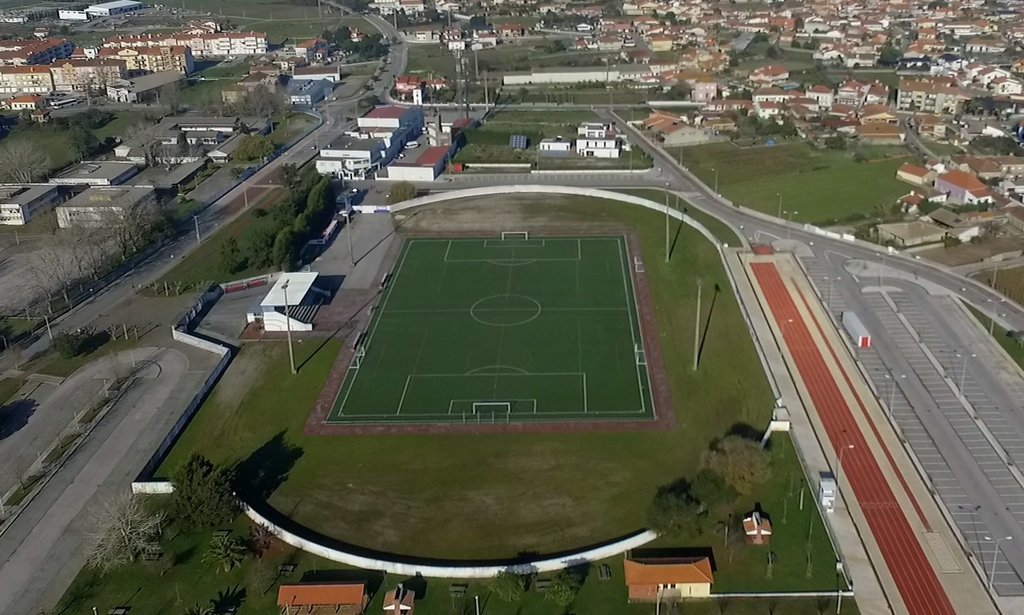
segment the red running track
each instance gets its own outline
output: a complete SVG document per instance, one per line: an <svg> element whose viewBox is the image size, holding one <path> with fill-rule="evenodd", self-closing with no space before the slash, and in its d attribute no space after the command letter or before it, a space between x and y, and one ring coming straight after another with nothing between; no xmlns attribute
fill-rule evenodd
<svg viewBox="0 0 1024 615"><path fill-rule="evenodd" d="M823 357L775 265L763 262L750 265L775 320L781 327L784 339L834 450L843 451L842 467L837 469L840 480L852 489L908 612L914 615L954 615L954 610L948 598L874 456Z"/></svg>

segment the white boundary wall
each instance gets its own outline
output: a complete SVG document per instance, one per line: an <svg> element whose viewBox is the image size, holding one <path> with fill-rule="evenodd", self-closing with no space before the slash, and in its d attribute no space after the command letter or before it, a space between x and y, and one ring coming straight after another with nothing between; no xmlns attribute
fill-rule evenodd
<svg viewBox="0 0 1024 615"><path fill-rule="evenodd" d="M553 572L582 563L595 561L611 557L653 541L657 536L654 532L644 531L627 538L595 548L554 558L542 559L526 563L480 566L439 566L391 561L356 555L327 547L295 535L275 525L247 505L242 504L243 512L254 522L263 526L285 543L326 559L369 570L381 570L392 574L441 578L491 578L503 571L511 571L524 574Z"/></svg>
<svg viewBox="0 0 1024 615"><path fill-rule="evenodd" d="M434 203L457 199L500 194L560 194L591 197L618 201L643 207L663 214L667 212L668 216L681 221L697 230L720 250L723 246L716 236L701 223L679 210L644 198L622 193L598 189L550 185L506 185L498 186L448 191L416 198L390 206L390 211L394 213Z"/></svg>

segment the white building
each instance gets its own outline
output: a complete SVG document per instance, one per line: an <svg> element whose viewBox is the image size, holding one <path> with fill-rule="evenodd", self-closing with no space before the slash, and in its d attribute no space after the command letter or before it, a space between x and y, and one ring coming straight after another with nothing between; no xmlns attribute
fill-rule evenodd
<svg viewBox="0 0 1024 615"><path fill-rule="evenodd" d="M58 19L65 21L87 21L90 19L90 15L84 10L74 10L60 9L58 12Z"/></svg>
<svg viewBox="0 0 1024 615"><path fill-rule="evenodd" d="M107 225L113 220L122 219L132 215L140 209L152 206L155 201L154 188L139 186L104 186L88 188L81 193L56 207L59 228L68 228L76 226L97 227Z"/></svg>
<svg viewBox="0 0 1024 615"><path fill-rule="evenodd" d="M316 164L317 171L321 174L352 180L363 180L371 177L383 163L386 147L382 140L373 138L361 139L348 136L343 136L321 149Z"/></svg>
<svg viewBox="0 0 1024 615"><path fill-rule="evenodd" d="M85 9L85 13L92 17L108 17L141 11L143 7L142 3L132 0L113 0L113 1L89 6Z"/></svg>
<svg viewBox="0 0 1024 615"><path fill-rule="evenodd" d="M258 321L262 322L263 329L268 332L309 331L313 330L313 321L318 307L331 297L329 293L314 286L319 273L313 272L293 272L282 274L260 304L258 311L250 312L247 316L247 322L252 323Z"/></svg>
<svg viewBox="0 0 1024 615"><path fill-rule="evenodd" d="M47 212L53 209L59 201L60 197L59 189L53 185L2 185L0 189L0 224L7 225L23 225L36 216Z"/></svg>
<svg viewBox="0 0 1024 615"><path fill-rule="evenodd" d="M583 157L606 158L618 158L620 155L620 145L618 139L613 137L607 138L577 138L575 146L578 155Z"/></svg>
<svg viewBox="0 0 1024 615"><path fill-rule="evenodd" d="M449 157L449 146L435 146L417 148L418 155L408 154L406 158L390 164L387 168L388 179L415 182L426 182L433 181L443 173Z"/></svg>
<svg viewBox="0 0 1024 615"><path fill-rule="evenodd" d="M547 138L540 141L538 147L539 151L550 155L567 154L571 152L572 146L572 142L567 140Z"/></svg>
<svg viewBox="0 0 1024 615"><path fill-rule="evenodd" d="M138 168L134 162L102 161L85 161L74 166L57 176L50 179L50 183L64 185L116 186L123 183L139 172Z"/></svg>
<svg viewBox="0 0 1024 615"><path fill-rule="evenodd" d="M422 129L424 125L424 116L421 108L410 108L395 106L381 106L373 109L357 120L358 129L368 129L377 128L396 129L400 127L408 127Z"/></svg>

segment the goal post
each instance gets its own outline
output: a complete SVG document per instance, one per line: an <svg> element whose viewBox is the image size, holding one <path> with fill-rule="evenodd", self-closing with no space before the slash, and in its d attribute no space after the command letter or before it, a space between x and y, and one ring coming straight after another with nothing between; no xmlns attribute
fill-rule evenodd
<svg viewBox="0 0 1024 615"><path fill-rule="evenodd" d="M638 366L646 366L646 358L645 351L639 343L637 343L634 348L636 364Z"/></svg>
<svg viewBox="0 0 1024 615"><path fill-rule="evenodd" d="M508 231L506 232L501 232L501 240L529 240L529 231Z"/></svg>
<svg viewBox="0 0 1024 615"><path fill-rule="evenodd" d="M365 356L365 345L361 344L355 349L350 365L350 369L358 369L361 365L362 361Z"/></svg>
<svg viewBox="0 0 1024 615"><path fill-rule="evenodd" d="M484 402L472 402L472 413L476 415L483 414L511 414L512 406L512 402L504 401L488 401Z"/></svg>

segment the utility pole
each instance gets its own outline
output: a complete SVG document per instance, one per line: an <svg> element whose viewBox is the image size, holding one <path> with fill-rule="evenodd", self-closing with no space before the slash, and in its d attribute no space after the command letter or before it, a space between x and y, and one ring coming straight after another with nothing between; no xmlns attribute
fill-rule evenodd
<svg viewBox="0 0 1024 615"><path fill-rule="evenodd" d="M486 69L484 72L484 78L483 83L485 99L485 113L489 103L489 97L488 76L488 72Z"/></svg>
<svg viewBox="0 0 1024 615"><path fill-rule="evenodd" d="M699 359L700 322L701 316L702 280L698 277L697 284L697 295L695 319L694 340L693 365L694 372L698 369Z"/></svg>
<svg viewBox="0 0 1024 615"><path fill-rule="evenodd" d="M348 244L350 259L350 263L353 267L355 263L354 258L354 254L351 223L351 206L349 205L346 210L346 233L348 240Z"/></svg>

